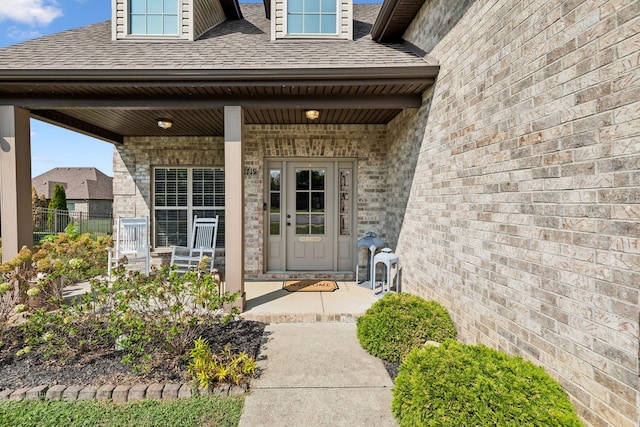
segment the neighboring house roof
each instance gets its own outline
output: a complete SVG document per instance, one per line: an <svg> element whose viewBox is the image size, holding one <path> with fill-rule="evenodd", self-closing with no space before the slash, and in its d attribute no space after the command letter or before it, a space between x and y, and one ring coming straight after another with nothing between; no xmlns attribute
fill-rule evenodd
<svg viewBox="0 0 640 427"><path fill-rule="evenodd" d="M243 106L245 124L307 124L304 109L321 110L317 124L386 124L405 108L416 108L422 105L422 93L435 82L439 67L436 61L404 42L379 43L373 40L370 33L381 6L377 4L353 4L354 40L324 39L287 39L271 40L271 23L265 16L264 5L259 3L241 3L243 20L226 20L194 41L178 40L112 40L110 21L71 30L0 49L0 102L28 109L33 117L115 143L123 143L125 136L223 136L224 105ZM159 117L172 119L175 125L170 129L159 129L156 123Z"/></svg>
<svg viewBox="0 0 640 427"><path fill-rule="evenodd" d="M113 200L113 178L106 175L96 168L90 167L63 167L61 168L55 168L33 178L32 184L39 196L44 194L47 199L52 199L54 184L62 184L65 190L67 200Z"/></svg>

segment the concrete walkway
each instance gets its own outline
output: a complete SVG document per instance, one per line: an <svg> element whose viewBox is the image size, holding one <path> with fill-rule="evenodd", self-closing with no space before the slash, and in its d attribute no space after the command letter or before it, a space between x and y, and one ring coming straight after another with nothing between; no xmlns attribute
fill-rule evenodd
<svg viewBox="0 0 640 427"><path fill-rule="evenodd" d="M281 323L268 325L265 330L265 339L257 362L262 371L260 377L252 381L250 394L246 398L243 414L240 421L239 427L330 426L346 426L350 427L365 426L397 426L390 411L393 384L382 362L364 351L356 338L356 325L352 323Z"/></svg>

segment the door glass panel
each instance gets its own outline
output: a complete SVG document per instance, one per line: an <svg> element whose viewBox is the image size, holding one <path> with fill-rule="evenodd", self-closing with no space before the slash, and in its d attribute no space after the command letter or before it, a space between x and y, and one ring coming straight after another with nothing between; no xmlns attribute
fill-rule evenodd
<svg viewBox="0 0 640 427"><path fill-rule="evenodd" d="M325 188L325 171L323 170L312 170L311 173L312 185L311 189L314 190L324 190Z"/></svg>
<svg viewBox="0 0 640 427"><path fill-rule="evenodd" d="M296 212L303 212L308 213L309 211L309 193L305 191L306 192L297 192L296 195Z"/></svg>
<svg viewBox="0 0 640 427"><path fill-rule="evenodd" d="M281 171L279 170L272 170L270 173L270 181L271 191L280 191L281 179Z"/></svg>
<svg viewBox="0 0 640 427"><path fill-rule="evenodd" d="M296 204L295 208L296 216L296 234L303 234L324 235L325 231L325 223L326 219L325 214L326 209L325 190L326 171L324 169L310 170L306 170L296 169Z"/></svg>
<svg viewBox="0 0 640 427"><path fill-rule="evenodd" d="M282 174L280 169L271 169L269 172L270 189L269 206L269 231L272 236L280 235L281 221L281 178Z"/></svg>
<svg viewBox="0 0 640 427"><path fill-rule="evenodd" d="M339 177L340 181L339 188L339 200L340 236L349 236L351 233L351 169L341 169Z"/></svg>
<svg viewBox="0 0 640 427"><path fill-rule="evenodd" d="M324 235L325 229L325 215L322 215L315 214L311 215L311 222L310 233L308 234L317 235Z"/></svg>
<svg viewBox="0 0 640 427"><path fill-rule="evenodd" d="M311 212L324 212L325 210L325 205L324 196L325 194L321 192L312 192L311 195Z"/></svg>
<svg viewBox="0 0 640 427"><path fill-rule="evenodd" d="M309 215L307 214L297 214L296 217L296 234L299 235L308 235L309 233Z"/></svg>
<svg viewBox="0 0 640 427"><path fill-rule="evenodd" d="M280 224L281 220L280 209L280 193L272 193L270 199L270 211L269 215L270 229L270 235L280 235Z"/></svg>
<svg viewBox="0 0 640 427"><path fill-rule="evenodd" d="M309 188L309 177L310 171L308 170L296 170L296 190L308 190Z"/></svg>

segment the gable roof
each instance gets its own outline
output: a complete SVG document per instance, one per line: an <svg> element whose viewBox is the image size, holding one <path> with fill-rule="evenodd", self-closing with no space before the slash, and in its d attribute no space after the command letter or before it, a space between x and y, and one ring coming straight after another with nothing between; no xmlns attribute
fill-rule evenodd
<svg viewBox="0 0 640 427"><path fill-rule="evenodd" d="M113 200L113 178L106 175L96 168L92 167L61 167L52 169L32 179L32 184L39 196L44 194L46 199L52 199L54 184L62 184L65 189L66 198L69 200Z"/></svg>
<svg viewBox="0 0 640 427"><path fill-rule="evenodd" d="M117 76L119 71L165 70L200 71L205 70L214 74L232 74L238 71L249 70L321 69L379 67L419 67L428 65L423 58L400 43L381 44L374 42L369 34L374 20L380 8L379 4L354 4L354 43L337 39L310 40L290 39L271 41L270 22L264 15L264 5L256 3L241 4L244 20L228 20L206 32L197 41L175 40L111 40L111 22L107 21L43 37L0 49L0 61L3 65L2 76L10 76L13 70L30 70L29 74L46 76L48 71L62 72L62 77L73 72L100 70Z"/></svg>
<svg viewBox="0 0 640 427"><path fill-rule="evenodd" d="M380 8L379 4L354 4L354 40L283 39L272 42L270 22L265 16L263 3L241 3L243 20L228 20L208 31L195 41L111 40L111 22L104 22L48 36L0 49L0 101L29 109L34 117L112 142L123 142L125 136L223 135L223 105L239 105L245 108L245 124L287 124L308 123L303 110L310 108L321 110L321 117L314 123L357 124L387 123L404 108L421 106L421 95L434 81L439 69L437 64L404 43L378 43L371 38L370 31ZM174 119L175 126L165 131L154 125L158 116Z"/></svg>

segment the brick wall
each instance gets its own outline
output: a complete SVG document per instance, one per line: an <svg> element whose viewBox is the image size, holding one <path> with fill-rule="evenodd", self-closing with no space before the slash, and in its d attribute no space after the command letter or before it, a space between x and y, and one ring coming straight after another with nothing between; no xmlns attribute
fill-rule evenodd
<svg viewBox="0 0 640 427"><path fill-rule="evenodd" d="M246 167L256 169L259 173L245 178L246 199L251 197L251 203L246 204L245 219L247 232L245 239L246 246L245 267L247 274L253 277L267 277L262 275L263 267L263 210L262 212L264 162L264 158L308 158L331 159L336 158L357 159L358 177L358 212L356 238L371 229L386 237L380 225L385 215L385 205L384 201L387 187L385 180L387 151L385 138L386 127L381 125L253 125L245 127L245 139Z"/></svg>
<svg viewBox="0 0 640 427"><path fill-rule="evenodd" d="M463 342L480 343L520 355L542 365L563 384L587 425L595 426L638 427L640 401L639 392L640 196L640 87L640 24L637 1L498 0L472 3L457 23L444 31L426 24L447 21L445 1L428 0L404 38L429 52L442 63L439 77L423 109L397 117L388 129L403 156L413 152L416 141L422 141L404 219L398 205L389 223L400 228L398 253L403 263L403 289L440 301L450 310ZM402 157L390 164L405 162Z"/></svg>
<svg viewBox="0 0 640 427"><path fill-rule="evenodd" d="M152 219L151 179L152 167L157 166L164 167L187 166L224 166L224 142L222 137L127 137L123 145L116 146L114 151L113 212L114 217L121 216L135 216L140 217L147 216ZM170 261L170 250L160 250L153 254L152 264L159 264ZM216 265L224 265L224 257L216 258ZM149 222L153 228L153 221Z"/></svg>
<svg viewBox="0 0 640 427"><path fill-rule="evenodd" d="M313 125L249 125L244 128L245 168L253 172L245 175L245 271L248 278L267 278L264 274L264 213L263 208L264 158L334 158L357 159L358 175L358 214L355 240L371 229L385 240L388 234L382 225L386 213L387 169L386 125ZM188 138L131 137L121 146L117 146L114 158L114 215L127 216L151 216L151 171L153 166L224 166L224 142L222 137ZM224 256L216 258L224 265ZM169 261L166 253L162 260Z"/></svg>

